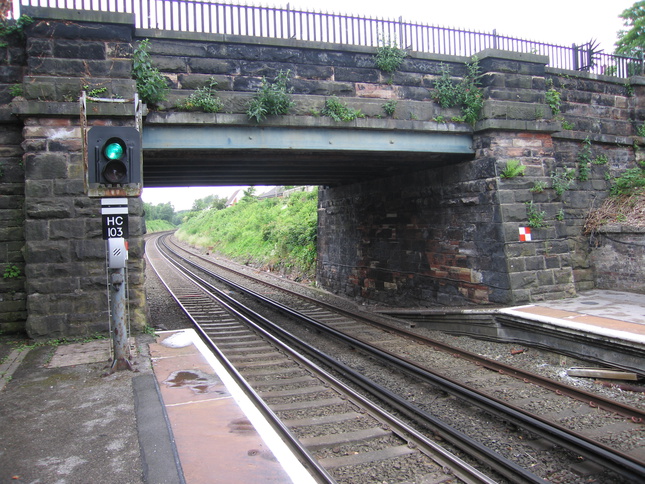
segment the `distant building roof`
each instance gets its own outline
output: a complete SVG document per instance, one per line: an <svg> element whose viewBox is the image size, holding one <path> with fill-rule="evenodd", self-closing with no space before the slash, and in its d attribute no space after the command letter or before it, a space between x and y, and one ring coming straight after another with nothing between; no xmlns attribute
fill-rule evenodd
<svg viewBox="0 0 645 484"><path fill-rule="evenodd" d="M236 204L244 196L244 192L242 189L238 189L229 197L226 203L226 207L229 207Z"/></svg>

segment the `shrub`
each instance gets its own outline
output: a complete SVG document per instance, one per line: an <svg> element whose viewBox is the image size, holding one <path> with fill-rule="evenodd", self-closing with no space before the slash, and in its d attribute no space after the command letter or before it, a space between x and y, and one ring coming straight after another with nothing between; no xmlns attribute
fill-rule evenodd
<svg viewBox="0 0 645 484"><path fill-rule="evenodd" d="M157 69L152 66L152 61L149 52L149 40L146 39L139 42L133 54L133 64L132 75L136 82L136 87L142 102L152 105L157 105L166 99L168 88L166 80Z"/></svg>
<svg viewBox="0 0 645 484"><path fill-rule="evenodd" d="M618 196L631 195L641 191L645 188L645 169L639 167L628 169L614 180L614 184L609 191L612 196Z"/></svg>
<svg viewBox="0 0 645 484"><path fill-rule="evenodd" d="M215 89L217 83L212 76L209 80L209 84L198 89L187 98L180 106L181 108L188 109L200 109L208 113L216 113L221 111L223 107L223 104L221 100L215 96Z"/></svg>
<svg viewBox="0 0 645 484"><path fill-rule="evenodd" d="M553 86L553 82L550 78L546 81L548 89L545 94L545 100L546 104L550 107L553 115L556 115L560 113L561 97L560 92L556 90Z"/></svg>
<svg viewBox="0 0 645 484"><path fill-rule="evenodd" d="M16 20L0 18L0 47L4 47L8 46L7 38L14 37L24 38L24 28L34 22L34 21L30 16L22 15Z"/></svg>
<svg viewBox="0 0 645 484"><path fill-rule="evenodd" d="M589 165L591 161L591 142L588 136L583 142L583 147L579 153L577 157L578 165L578 181L587 181L589 177L590 171Z"/></svg>
<svg viewBox="0 0 645 484"><path fill-rule="evenodd" d="M545 222L546 213L545 211L541 211L537 209L532 201L526 202L528 221L529 227L534 228L539 228L547 226Z"/></svg>
<svg viewBox="0 0 645 484"><path fill-rule="evenodd" d="M359 109L355 110L347 106L347 104L342 102L337 97L333 97L326 100L325 105L320 114L331 117L334 121L351 121L365 116Z"/></svg>
<svg viewBox="0 0 645 484"><path fill-rule="evenodd" d="M558 173L554 172L551 173L552 187L558 197L562 196L566 190L570 189L574 182L575 178L575 171L571 169L567 170L567 171Z"/></svg>
<svg viewBox="0 0 645 484"><path fill-rule="evenodd" d="M392 100L383 104L383 109L384 111L387 116L393 116L395 112L397 105L398 104L396 100Z"/></svg>
<svg viewBox="0 0 645 484"><path fill-rule="evenodd" d="M280 71L271 83L263 76L262 84L249 104L247 111L247 116L251 119L255 119L258 123L270 115L283 115L288 114L289 110L295 105L291 96L293 90L286 87L291 73L288 69L286 72Z"/></svg>
<svg viewBox="0 0 645 484"><path fill-rule="evenodd" d="M441 76L435 83L434 97L441 107L448 108L457 106L461 107L462 115L458 120L474 125L477 121L484 103L483 94L480 88L480 71L478 57L473 57L472 63L466 63L467 73L462 80L458 83L452 80L449 69L444 65L441 66Z"/></svg>
<svg viewBox="0 0 645 484"><path fill-rule="evenodd" d="M397 70L401 65L407 54L405 50L398 48L396 41L389 40L386 42L384 38L381 40L382 44L377 48L376 61L376 67L385 72L391 74Z"/></svg>

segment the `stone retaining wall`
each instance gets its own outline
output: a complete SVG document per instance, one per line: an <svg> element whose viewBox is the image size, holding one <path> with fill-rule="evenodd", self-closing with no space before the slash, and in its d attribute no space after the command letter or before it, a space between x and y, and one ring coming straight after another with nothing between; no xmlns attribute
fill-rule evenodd
<svg viewBox="0 0 645 484"><path fill-rule="evenodd" d="M608 226L600 229L590 240L592 248L591 253L591 264L593 268L595 277L595 287L599 289L633 292L645 294L645 279L643 275L645 264L645 229L616 226Z"/></svg>

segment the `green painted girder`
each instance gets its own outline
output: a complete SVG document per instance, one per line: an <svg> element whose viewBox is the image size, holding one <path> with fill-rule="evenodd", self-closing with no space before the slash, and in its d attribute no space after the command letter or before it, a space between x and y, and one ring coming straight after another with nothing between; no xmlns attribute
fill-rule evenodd
<svg viewBox="0 0 645 484"><path fill-rule="evenodd" d="M225 150L229 149L311 151L379 152L405 153L470 154L474 153L471 134L421 131L385 130L375 130L344 128L248 127L250 126L146 126L143 131L143 150Z"/></svg>

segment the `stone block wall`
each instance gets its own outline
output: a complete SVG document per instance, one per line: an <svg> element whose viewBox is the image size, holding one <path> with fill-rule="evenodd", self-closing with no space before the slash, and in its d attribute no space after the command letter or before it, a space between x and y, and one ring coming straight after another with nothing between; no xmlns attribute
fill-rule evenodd
<svg viewBox="0 0 645 484"><path fill-rule="evenodd" d="M290 72L289 86L298 100L291 114L311 117L323 109L326 97L337 96L354 109L361 109L364 114L371 117L385 117L383 106L387 100L398 100L394 116L398 119L431 120L441 114L449 120L452 112L440 108L430 101L435 79L441 74L442 65L448 67L452 75L458 78L466 73L465 63L470 58L420 54L406 58L398 71L391 75L381 72L375 65L376 49L372 48L287 40L262 39L262 43L253 42L249 37L193 34L137 30L139 38L149 38L150 53L154 64L166 77L171 90L168 100L159 106L160 110L173 110L196 89L209 84L211 78L217 82L217 94L224 103L223 113L246 114L249 101L262 84L262 78L273 80L280 71Z"/></svg>
<svg viewBox="0 0 645 484"><path fill-rule="evenodd" d="M87 120L82 120L79 100L82 90L98 89L106 97L133 99L136 85L131 77L133 20L131 15L35 9L24 11L35 19L27 33L27 67L23 81L24 99L14 99L12 109L23 120L24 210L26 294L28 315L25 328L31 338L84 336L106 332L109 324L106 255L106 242L102 239L100 200L86 195L83 149L84 129L96 125L135 125L134 102L122 104L88 103ZM142 328L145 323L146 309L143 287L143 239L144 227L142 202L138 199L129 199L130 228L128 274L130 319L133 329Z"/></svg>
<svg viewBox="0 0 645 484"><path fill-rule="evenodd" d="M320 189L319 194L319 255L317 276L319 283L337 293L372 301L404 306L503 302L507 296L508 284L504 260L504 245L501 241L501 224L495 202L494 165L487 160L471 162L349 186Z"/></svg>
<svg viewBox="0 0 645 484"><path fill-rule="evenodd" d="M509 276L510 300L517 303L571 297L576 293L569 241L571 233L566 233L567 222L558 220L561 214L562 202L553 198L551 188L536 192L536 184L543 183L549 188L549 172L555 169L555 152L551 135L537 132L487 132L485 147L480 151L494 156L497 176L497 197L503 228L505 261ZM524 168L524 175L508 178L501 176L510 160L519 160ZM541 227L532 227L531 210L542 215ZM522 240L519 235L521 229L526 230L527 226L531 233L531 240Z"/></svg>
<svg viewBox="0 0 645 484"><path fill-rule="evenodd" d="M645 119L645 78L633 77L627 80L581 73L573 77L566 72L548 69L547 75L554 89L561 93L561 106L562 130L552 135L556 154L556 171L571 170L576 172L576 179L561 197L557 198L565 215L564 223L555 223L559 233L568 240L575 284L577 291L611 287L608 277L609 272L615 274L614 287L628 287L624 281L632 281L635 288L645 286L645 272L638 271L629 276L617 270L609 271L604 269L606 264L595 248L597 241L594 237L583 235L585 219L590 211L601 206L608 194L614 179L628 168L633 168L642 157L643 141L638 132ZM580 180L580 172L586 157L589 161L589 174L587 180ZM645 244L645 239L642 234L635 233L630 236L637 243Z"/></svg>
<svg viewBox="0 0 645 484"><path fill-rule="evenodd" d="M593 247L591 253L591 264L593 268L595 277L595 287L599 289L634 292L645 294L645 279L643 275L643 268L645 264L645 230L614 225L602 228L593 239Z"/></svg>
<svg viewBox="0 0 645 484"><path fill-rule="evenodd" d="M22 122L12 115L8 104L20 91L26 63L25 42L19 35L1 39L7 43L0 47L0 333L19 331L23 329L27 317L25 283L25 267L23 254L24 240L24 173L22 157Z"/></svg>
<svg viewBox="0 0 645 484"><path fill-rule="evenodd" d="M18 331L23 329L27 315L25 285L25 266L23 254L23 248L25 243L24 232L24 174L21 143L22 139L20 124L8 121L0 124L0 276L0 333Z"/></svg>
<svg viewBox="0 0 645 484"><path fill-rule="evenodd" d="M559 72L545 68L546 60L538 56L490 51L481 53L482 83L486 100L481 119L474 128L475 160L455 166L356 186L321 190L319 220L320 259L318 276L322 285L340 293L395 304L521 303L570 297L580 291L594 288L599 283L596 256L592 257L589 238L582 234L586 215L607 196L612 178L635 163L635 134L644 117L641 102L642 79L631 79L632 86L618 79L581 73ZM526 168L523 175L511 179L500 176L510 160L517 160ZM552 88L560 92L560 103L554 111L546 101L546 90ZM406 207L405 193L422 193L414 209ZM519 229L533 225L531 241L520 241ZM556 189L563 182L566 186L560 194Z"/></svg>
<svg viewBox="0 0 645 484"><path fill-rule="evenodd" d="M82 153L82 131L79 120L64 118L47 118L40 117L26 119L23 133L25 154L25 250L28 316L26 328L31 338L93 335L107 331L109 322L107 293L106 244L102 237L100 200L88 198L84 189L84 167ZM129 205L130 223L129 299L130 313L135 329L145 323L145 299L143 295L143 216L142 202L138 199L131 199Z"/></svg>

